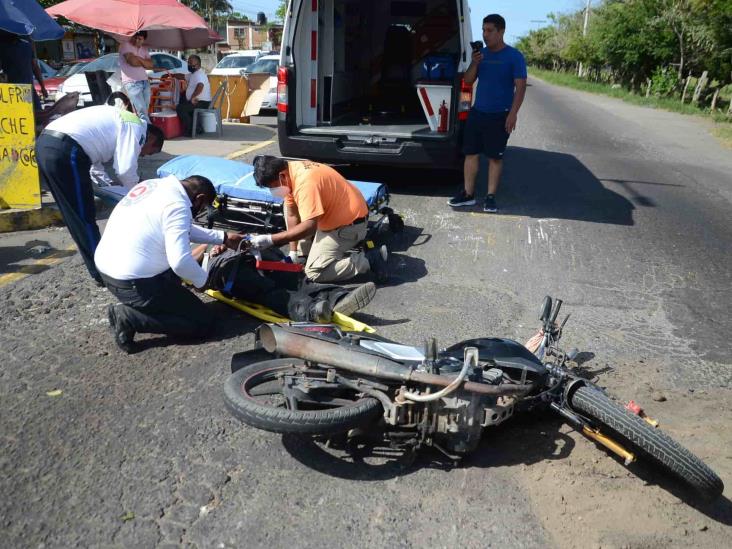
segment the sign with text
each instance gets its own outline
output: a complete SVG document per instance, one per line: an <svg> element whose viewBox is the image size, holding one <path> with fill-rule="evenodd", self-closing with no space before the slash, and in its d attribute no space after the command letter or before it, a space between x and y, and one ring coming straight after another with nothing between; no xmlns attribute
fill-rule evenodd
<svg viewBox="0 0 732 549"><path fill-rule="evenodd" d="M66 60L74 60L76 56L75 51L74 43L73 39L62 39L63 59Z"/></svg>
<svg viewBox="0 0 732 549"><path fill-rule="evenodd" d="M22 84L0 84L0 208L35 208L41 206L39 177L35 153L35 127L31 86Z"/></svg>

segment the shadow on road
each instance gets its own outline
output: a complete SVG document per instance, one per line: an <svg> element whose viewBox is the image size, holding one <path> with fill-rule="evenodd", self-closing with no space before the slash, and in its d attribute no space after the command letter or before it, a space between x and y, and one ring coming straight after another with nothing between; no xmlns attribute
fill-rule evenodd
<svg viewBox="0 0 732 549"><path fill-rule="evenodd" d="M599 179L573 155L557 152L519 147L507 147L503 173L498 195L499 215L508 214L539 218L569 219L598 223L622 225L634 225L632 214L635 206L654 207L654 202L634 187L632 192L633 202L606 187ZM389 169L369 167L345 167L339 169L345 176L354 179L383 182L389 185L391 191L398 194L444 197L452 197L462 186L462 174L438 169L426 170ZM482 199L486 192L488 161L482 157L476 184L478 198ZM461 208L457 211L473 212L481 210L481 199L477 206L470 208ZM611 183L618 180L608 179Z"/></svg>
<svg viewBox="0 0 732 549"><path fill-rule="evenodd" d="M138 161L138 171L141 181L148 179L157 178L157 169L170 160L177 156L166 152L159 152L159 153L146 157L141 157ZM114 173L113 170L107 170L111 173Z"/></svg>
<svg viewBox="0 0 732 549"><path fill-rule="evenodd" d="M323 439L291 435L282 435L283 448L295 459L318 472L339 478L362 481L378 481L410 474L421 468L450 470L456 467L494 468L536 464L547 461L564 460L570 457L576 443L569 434L561 432L564 422L554 417L535 413L520 415L498 427L486 430L478 448L457 464L434 449L426 448L413 455L391 448L384 439L373 438L368 442L350 443L344 435ZM645 483L659 486L716 522L732 526L732 502L725 497L706 502L675 478L651 463L640 461L627 468L638 477L639 488ZM598 444L597 451L618 462L622 460Z"/></svg>
<svg viewBox="0 0 732 549"><path fill-rule="evenodd" d="M391 192L398 192L399 194L425 196L440 196L449 197L455 194L455 189L462 184L463 178L461 172L435 168L431 169L415 168L402 168L366 166L337 166L338 171L347 178L352 180L378 182L387 184Z"/></svg>
<svg viewBox="0 0 732 549"><path fill-rule="evenodd" d="M562 153L517 147L509 147L505 155L504 171L498 197L500 214L513 214L536 218L550 218L575 220L607 224L634 225L632 213L635 207L629 200L617 193L606 188L599 179L574 156ZM487 177L487 161L481 163L478 181L485 181ZM651 205L649 200L642 205ZM639 198L638 204L645 202Z"/></svg>
<svg viewBox="0 0 732 549"><path fill-rule="evenodd" d="M40 240L30 240L23 246L8 246L0 247L0 274L14 273L37 274L52 268L52 265L35 262L37 259L58 258L64 258L72 256L76 254L76 250L60 250L53 247L49 242ZM40 253L34 255L32 248L43 249ZM23 261L32 261L32 263L23 263Z"/></svg>
<svg viewBox="0 0 732 549"><path fill-rule="evenodd" d="M476 451L458 463L433 448L425 448L416 453L412 453L390 447L389 443L381 436L362 436L356 441L341 435L321 439L294 435L282 435L284 449L295 459L307 466L322 473L339 478L364 481L377 481L406 475L423 468L449 470L459 467L479 467L483 468L521 464L528 465L549 459L563 459L567 457L574 445L572 438L558 431L562 423L558 421L544 421L540 423L522 416L512 421L509 426L495 428L487 432Z"/></svg>
<svg viewBox="0 0 732 549"><path fill-rule="evenodd" d="M670 493L691 507L715 521L728 526L732 526L732 503L726 496L721 496L715 501L705 501L696 492L669 473L667 473L654 463L647 460L639 460L631 464L626 468L642 481L649 485L655 485ZM598 451L605 453L607 457L622 464L623 460L602 446L596 445Z"/></svg>
<svg viewBox="0 0 732 549"><path fill-rule="evenodd" d="M136 348L135 353L139 353L151 348L164 348L170 346L196 346L204 342L208 343L238 338L245 334L251 334L263 322L218 301L206 302L206 306L212 310L216 316L215 329L211 335L202 339L182 338L164 335L146 334L140 334L136 341Z"/></svg>

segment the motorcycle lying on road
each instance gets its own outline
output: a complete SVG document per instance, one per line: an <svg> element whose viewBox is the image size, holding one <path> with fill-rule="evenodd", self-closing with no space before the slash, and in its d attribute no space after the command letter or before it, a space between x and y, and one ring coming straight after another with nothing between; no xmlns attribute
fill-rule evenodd
<svg viewBox="0 0 732 549"><path fill-rule="evenodd" d="M426 342L424 351L370 334L343 332L334 325L302 323L261 325L258 330L256 342L268 352L284 357L251 364L234 372L224 384L224 402L232 414L246 424L271 432L310 435L330 435L355 430L379 430L394 448L412 452L424 447L433 447L455 461L477 448L483 428L501 424L518 411L552 410L581 433L621 457L627 466L641 456L673 473L707 499L717 498L723 491L723 482L705 463L657 428L657 424L632 401L625 406L610 398L600 387L579 376L568 365L577 354L576 350L565 353L557 345L569 315L557 323L562 301L546 297L540 313L541 329L533 341L533 353L516 341L500 338L469 339L438 351L435 339Z"/></svg>

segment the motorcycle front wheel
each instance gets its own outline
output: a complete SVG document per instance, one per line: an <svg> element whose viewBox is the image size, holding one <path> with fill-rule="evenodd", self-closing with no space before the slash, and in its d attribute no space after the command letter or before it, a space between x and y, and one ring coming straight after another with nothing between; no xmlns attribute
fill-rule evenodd
<svg viewBox="0 0 732 549"><path fill-rule="evenodd" d="M356 391L325 382L326 371L319 369L304 369L305 363L299 359L284 358L259 362L238 370L227 379L224 388L224 401L228 410L242 422L263 430L279 433L322 435L341 433L362 425L375 418L382 409L381 404L377 399L360 395ZM300 382L294 390L285 390L285 379L294 377ZM307 387L305 392L298 387Z"/></svg>
<svg viewBox="0 0 732 549"><path fill-rule="evenodd" d="M606 426L610 431L605 434L626 445L628 450L638 450L642 457L647 457L664 467L690 486L706 499L715 499L722 494L724 487L722 482L715 472L691 452L672 439L658 428L654 428L639 416L630 412L596 388L584 386L577 389L572 395L570 404L573 409L596 420L602 426Z"/></svg>

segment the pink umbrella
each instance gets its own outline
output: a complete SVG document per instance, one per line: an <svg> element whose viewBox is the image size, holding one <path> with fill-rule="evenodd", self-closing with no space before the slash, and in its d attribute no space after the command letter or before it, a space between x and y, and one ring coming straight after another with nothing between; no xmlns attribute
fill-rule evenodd
<svg viewBox="0 0 732 549"><path fill-rule="evenodd" d="M126 41L137 31L145 30L149 33L144 45L155 48L178 50L203 47L222 39L209 28L203 18L186 6L176 0L67 0L46 10L48 14L54 17L62 16L76 23L111 34L120 42Z"/></svg>

